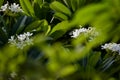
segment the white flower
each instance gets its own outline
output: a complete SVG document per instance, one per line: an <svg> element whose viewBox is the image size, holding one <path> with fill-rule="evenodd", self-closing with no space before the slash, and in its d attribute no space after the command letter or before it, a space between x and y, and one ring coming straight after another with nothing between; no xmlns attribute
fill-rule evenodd
<svg viewBox="0 0 120 80"><path fill-rule="evenodd" d="M19 4L13 3L13 5L12 3L10 7L9 5L9 9L13 12L23 12L23 11L19 6Z"/></svg>
<svg viewBox="0 0 120 80"><path fill-rule="evenodd" d="M7 3L2 6L1 5L1 10L0 11L6 11L8 7L9 3L8 5L8 1Z"/></svg>
<svg viewBox="0 0 120 80"><path fill-rule="evenodd" d="M15 78L17 75L17 73L15 72L13 72L9 75L13 78Z"/></svg>
<svg viewBox="0 0 120 80"><path fill-rule="evenodd" d="M14 45L19 49L23 49L27 44L23 41L19 42L16 42L18 43Z"/></svg>
<svg viewBox="0 0 120 80"><path fill-rule="evenodd" d="M26 46L29 45L33 44L33 39L30 38L33 34L29 32L26 33L14 36L10 36L12 37L8 40L8 44L9 43L16 46L17 48L22 49Z"/></svg>
<svg viewBox="0 0 120 80"><path fill-rule="evenodd" d="M80 33L78 29L75 29L71 34L73 35L71 37L75 38L79 36Z"/></svg>
<svg viewBox="0 0 120 80"><path fill-rule="evenodd" d="M76 38L82 34L89 34L90 36L89 37L91 41L94 37L98 36L98 32L94 30L96 29L91 27L90 27L88 28L84 28L76 29L70 33L70 34L72 38ZM80 25L80 27L81 27L81 26Z"/></svg>
<svg viewBox="0 0 120 80"><path fill-rule="evenodd" d="M7 40L10 41L7 43L12 43L10 44L14 45L16 44L16 40L14 36L11 36L11 38Z"/></svg>
<svg viewBox="0 0 120 80"><path fill-rule="evenodd" d="M6 27L2 27L2 29L5 33L6 35L7 32L5 28Z"/></svg>
<svg viewBox="0 0 120 80"><path fill-rule="evenodd" d="M11 11L11 12L15 12L15 13L19 12L23 12L24 11L20 8L19 4L14 3L9 6L8 2L2 6L1 7L0 11L6 11L7 9Z"/></svg>
<svg viewBox="0 0 120 80"><path fill-rule="evenodd" d="M109 43L101 46L103 48L101 49L106 49L110 50L114 52L118 52L120 56L120 44L113 43Z"/></svg>
<svg viewBox="0 0 120 80"><path fill-rule="evenodd" d="M21 34L17 36L18 40L20 41L24 41L26 39L26 35L22 34Z"/></svg>
<svg viewBox="0 0 120 80"><path fill-rule="evenodd" d="M71 32L73 33L69 33L73 35L70 37L76 38L82 33L84 33L88 31L86 28L79 28L81 29L76 29L73 31Z"/></svg>
<svg viewBox="0 0 120 80"><path fill-rule="evenodd" d="M23 34L26 35L28 37L33 35L33 33L28 32Z"/></svg>

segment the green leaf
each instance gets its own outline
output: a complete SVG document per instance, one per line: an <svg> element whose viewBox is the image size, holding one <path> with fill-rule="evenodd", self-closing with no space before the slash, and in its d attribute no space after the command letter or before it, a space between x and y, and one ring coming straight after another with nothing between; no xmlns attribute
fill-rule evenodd
<svg viewBox="0 0 120 80"><path fill-rule="evenodd" d="M55 17L61 20L61 21L64 20L68 20L68 17L65 15L59 12L57 12L54 14L54 18Z"/></svg>
<svg viewBox="0 0 120 80"><path fill-rule="evenodd" d="M111 67L111 65L115 62L114 57L113 55L112 57L110 57L104 60L102 64L101 69L104 71Z"/></svg>
<svg viewBox="0 0 120 80"><path fill-rule="evenodd" d="M99 53L95 53L90 57L89 61L89 65L94 66L92 67L96 66L96 65L100 58L101 55L100 51Z"/></svg>
<svg viewBox="0 0 120 80"><path fill-rule="evenodd" d="M0 0L0 7L1 7L4 1L5 0Z"/></svg>
<svg viewBox="0 0 120 80"><path fill-rule="evenodd" d="M41 16L42 12L38 3L34 3L34 12L36 17L42 19L42 14Z"/></svg>
<svg viewBox="0 0 120 80"><path fill-rule="evenodd" d="M51 29L51 26L49 24L46 28L46 32L45 35L48 35Z"/></svg>
<svg viewBox="0 0 120 80"><path fill-rule="evenodd" d="M62 36L64 36L62 35L66 33L66 32L70 27L69 22L67 21L62 21L62 22L57 24L57 25L53 27L52 31L50 33L51 36L56 39Z"/></svg>
<svg viewBox="0 0 120 80"><path fill-rule="evenodd" d="M27 16L23 16L18 19L17 23L14 24L12 31L12 35L15 34L19 34L25 27L25 23L27 19Z"/></svg>
<svg viewBox="0 0 120 80"><path fill-rule="evenodd" d="M45 20L42 20L41 28L41 32L42 30L45 34L46 35L50 32L51 28L51 26L47 24L49 23Z"/></svg>
<svg viewBox="0 0 120 80"><path fill-rule="evenodd" d="M1 42L0 43L6 42L8 37L7 36L7 35L0 26L0 41L3 41Z"/></svg>
<svg viewBox="0 0 120 80"><path fill-rule="evenodd" d="M27 32L31 32L33 30L39 31L41 29L40 25L41 27L42 21L38 20L36 21L35 21L30 24L26 27L24 31Z"/></svg>
<svg viewBox="0 0 120 80"><path fill-rule="evenodd" d="M77 11L74 17L72 22L78 24L79 26L79 24L83 25L89 23L93 20L94 20L97 15L98 17L98 13L106 10L107 6L106 8L106 4L92 4L90 5L89 5Z"/></svg>
<svg viewBox="0 0 120 80"><path fill-rule="evenodd" d="M55 1L50 4L50 8L57 12L60 12L66 14L66 15L71 16L71 12L66 6L61 3L57 1Z"/></svg>
<svg viewBox="0 0 120 80"><path fill-rule="evenodd" d="M69 23L68 21L61 21L63 22L59 23L55 26L54 27L51 32L51 34L56 31L61 30L63 30L68 29Z"/></svg>
<svg viewBox="0 0 120 80"><path fill-rule="evenodd" d="M39 20L43 19L46 19L48 14L50 10L49 4L45 2L46 3L40 3L36 1L34 3L34 7L33 5L34 9L35 17L41 19Z"/></svg>
<svg viewBox="0 0 120 80"><path fill-rule="evenodd" d="M34 11L32 6L29 0L20 0L20 3L24 12L28 15L30 16L34 16Z"/></svg>
<svg viewBox="0 0 120 80"><path fill-rule="evenodd" d="M35 21L30 24L26 27L24 31L26 32L30 32L34 31L37 32L44 32L46 36L48 34L50 30L50 26L48 24L46 20L38 20L36 21Z"/></svg>
<svg viewBox="0 0 120 80"><path fill-rule="evenodd" d="M85 5L85 2L89 2L85 0L63 0L64 3L74 12L78 10L81 6Z"/></svg>
<svg viewBox="0 0 120 80"><path fill-rule="evenodd" d="M77 10L76 9L75 1L73 0L69 1L71 2L71 6L73 11Z"/></svg>
<svg viewBox="0 0 120 80"><path fill-rule="evenodd" d="M76 70L77 72L77 67L72 65L69 65L60 70L60 76L63 77L73 74Z"/></svg>
<svg viewBox="0 0 120 80"><path fill-rule="evenodd" d="M65 33L63 30L57 30L53 33L49 35L56 40L57 39L63 36Z"/></svg>
<svg viewBox="0 0 120 80"><path fill-rule="evenodd" d="M38 3L39 5L40 6L43 2L43 0L34 0L34 3Z"/></svg>

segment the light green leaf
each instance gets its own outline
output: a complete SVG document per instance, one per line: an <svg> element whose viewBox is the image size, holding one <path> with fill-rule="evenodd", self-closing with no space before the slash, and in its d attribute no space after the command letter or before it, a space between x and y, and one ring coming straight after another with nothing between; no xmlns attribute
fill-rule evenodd
<svg viewBox="0 0 120 80"><path fill-rule="evenodd" d="M54 27L50 33L50 35L56 39L64 35L66 31L70 28L70 25L68 21L61 21L63 22L59 23L55 26Z"/></svg>
<svg viewBox="0 0 120 80"><path fill-rule="evenodd" d="M69 65L65 67L61 70L60 71L60 76L63 77L73 74L77 69L77 67L72 65Z"/></svg>
<svg viewBox="0 0 120 80"><path fill-rule="evenodd" d="M54 27L51 32L51 34L56 31L61 30L63 30L68 29L69 23L68 21L61 21L63 22L59 23L55 26Z"/></svg>
<svg viewBox="0 0 120 80"><path fill-rule="evenodd" d="M55 10L54 11L63 13L69 16L71 16L71 12L66 6L61 3L57 1L55 1L50 4L51 9Z"/></svg>
<svg viewBox="0 0 120 80"><path fill-rule="evenodd" d="M94 21L95 17L99 14L96 14L102 11L105 11L107 7L106 8L106 4L92 4L90 5L89 5L77 11L74 17L72 22L78 24L79 26L79 24L83 25L87 23L90 23L93 19Z"/></svg>
<svg viewBox="0 0 120 80"><path fill-rule="evenodd" d="M51 28L51 26L47 24L49 23L45 20L42 20L41 29L45 34L46 35L50 32Z"/></svg>
<svg viewBox="0 0 120 80"><path fill-rule="evenodd" d="M54 18L55 17L61 20L68 20L68 17L65 15L59 12L57 12L54 14Z"/></svg>
<svg viewBox="0 0 120 80"><path fill-rule="evenodd" d="M30 16L34 16L34 11L32 6L29 0L20 0L20 3L24 12L28 15Z"/></svg>

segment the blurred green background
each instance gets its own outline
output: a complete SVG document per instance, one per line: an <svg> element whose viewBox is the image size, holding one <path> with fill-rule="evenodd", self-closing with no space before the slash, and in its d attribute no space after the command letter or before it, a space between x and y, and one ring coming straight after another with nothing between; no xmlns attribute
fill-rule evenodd
<svg viewBox="0 0 120 80"><path fill-rule="evenodd" d="M113 52L106 50L101 49L101 45L112 42L120 43L120 39L119 35L120 31L120 0L0 0L0 7L7 3L10 5L14 3L18 4L23 11L19 13L15 13L8 10L4 11L0 11L0 80L120 80L120 56L117 52ZM19 49L9 43L8 43L11 36L16 36L27 32L34 33L30 38L33 40L31 45L26 46L22 49ZM87 36L82 35L75 39L70 37L69 33L75 29L78 29L81 24L83 28L93 27L100 34L91 41L88 41L89 35Z"/></svg>

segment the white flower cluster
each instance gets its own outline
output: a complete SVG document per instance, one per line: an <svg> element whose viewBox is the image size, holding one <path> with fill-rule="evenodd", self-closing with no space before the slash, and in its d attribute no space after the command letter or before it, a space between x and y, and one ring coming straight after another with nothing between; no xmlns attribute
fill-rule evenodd
<svg viewBox="0 0 120 80"><path fill-rule="evenodd" d="M4 11L9 10L12 12L16 12L15 13L19 12L23 12L24 11L20 8L19 4L14 3L9 6L9 5L8 1L7 3L2 6L1 5L0 11Z"/></svg>
<svg viewBox="0 0 120 80"><path fill-rule="evenodd" d="M8 7L8 1L7 3L2 6L1 5L1 10L0 11L6 11Z"/></svg>
<svg viewBox="0 0 120 80"><path fill-rule="evenodd" d="M88 28L84 28L76 29L69 34L73 36L70 37L75 38L76 38L82 34L89 34L91 39L93 38L91 37L94 37L98 35L98 32L94 30L96 29L94 28L90 27Z"/></svg>
<svg viewBox="0 0 120 80"><path fill-rule="evenodd" d="M114 52L118 52L120 56L120 44L113 43L109 43L101 46L103 48L101 49L106 49L110 50Z"/></svg>
<svg viewBox="0 0 120 80"><path fill-rule="evenodd" d="M26 46L29 45L33 44L33 39L30 39L30 38L33 34L29 32L26 33L14 36L10 36L12 37L8 40L8 44L9 43L16 46L17 48L22 49Z"/></svg>
<svg viewBox="0 0 120 80"><path fill-rule="evenodd" d="M15 78L17 75L17 73L15 72L13 72L9 75L13 78Z"/></svg>

